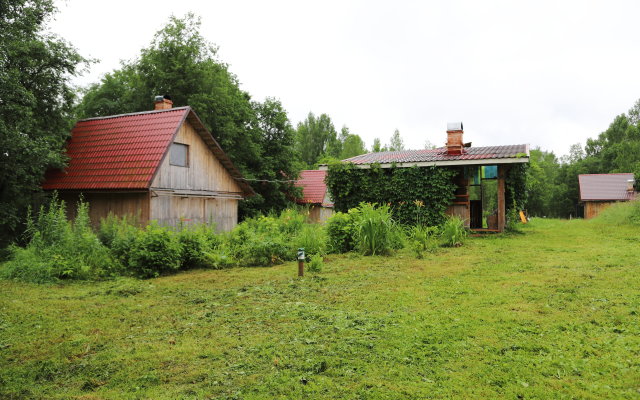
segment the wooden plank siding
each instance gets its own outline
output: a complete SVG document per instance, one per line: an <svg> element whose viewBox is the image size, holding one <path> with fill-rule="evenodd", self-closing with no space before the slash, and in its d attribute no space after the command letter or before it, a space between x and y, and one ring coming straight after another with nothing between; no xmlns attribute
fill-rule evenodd
<svg viewBox="0 0 640 400"><path fill-rule="evenodd" d="M109 214L132 217L141 226L145 226L149 221L149 192L89 192L83 194L84 201L89 202L89 214L92 224L97 228L102 218L106 218ZM80 197L80 193L74 192L61 192L59 194L60 199L65 201L68 219L75 219L77 212L77 204Z"/></svg>
<svg viewBox="0 0 640 400"><path fill-rule="evenodd" d="M160 224L174 226L183 223L215 223L218 230L225 231L231 230L237 223L238 215L238 201L242 195L242 191L240 187L189 123L185 121L176 135L174 142L188 145L188 167L170 165L170 154L167 154L151 184L150 219L157 220Z"/></svg>
<svg viewBox="0 0 640 400"><path fill-rule="evenodd" d="M613 201L584 201L584 219L590 219L595 217L601 212L608 207L617 202Z"/></svg>
<svg viewBox="0 0 640 400"><path fill-rule="evenodd" d="M151 208L154 214L154 219L161 225L178 226L182 224L189 224L200 223L215 224L217 231L228 231L234 228L237 224L237 218L238 200L234 199L226 199L206 197L191 197L187 196L183 197L161 194L151 198Z"/></svg>
<svg viewBox="0 0 640 400"><path fill-rule="evenodd" d="M208 191L213 195L220 195L221 192L234 194L239 197L242 191L237 183L187 121L185 121L179 130L174 142L188 145L188 167L175 166L170 164L170 155L166 155L151 185L151 190L160 189Z"/></svg>

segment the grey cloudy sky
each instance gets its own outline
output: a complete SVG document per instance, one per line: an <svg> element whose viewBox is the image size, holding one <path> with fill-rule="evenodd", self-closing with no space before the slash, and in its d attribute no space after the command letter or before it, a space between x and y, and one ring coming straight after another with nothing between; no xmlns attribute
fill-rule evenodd
<svg viewBox="0 0 640 400"><path fill-rule="evenodd" d="M191 10L202 18L202 35L220 47L219 56L239 78L243 88L259 101L268 96L280 98L294 124L304 119L309 111L329 114L338 130L344 123L370 146L376 136L386 143L397 127L408 148L423 148L427 140L436 145L444 144L446 122L463 120L466 140L478 145L527 143L565 155L571 144L599 135L617 115L627 111L640 96L640 32L638 27L639 1L331 1L135 1L59 0L59 13L50 28L76 46L83 55L100 59L85 76L75 81L80 85L98 81L101 75L118 67L120 60L135 58L172 14L180 17Z"/></svg>

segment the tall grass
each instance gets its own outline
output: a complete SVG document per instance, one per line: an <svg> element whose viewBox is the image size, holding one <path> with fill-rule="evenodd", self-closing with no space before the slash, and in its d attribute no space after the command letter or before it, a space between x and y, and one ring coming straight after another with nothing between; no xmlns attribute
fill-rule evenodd
<svg viewBox="0 0 640 400"><path fill-rule="evenodd" d="M640 226L640 200L635 200L635 201L615 203L603 210L597 217L593 219L593 222L599 224L605 224L610 226L629 225Z"/></svg>
<svg viewBox="0 0 640 400"><path fill-rule="evenodd" d="M389 254L394 247L398 237L397 229L391 215L390 207L386 205L377 206L369 203L361 203L357 210L353 214L353 226L354 240L359 251L364 255L376 255Z"/></svg>
<svg viewBox="0 0 640 400"><path fill-rule="evenodd" d="M464 221L460 217L456 216L452 216L447 219L442 228L441 238L442 240L442 245L446 247L457 247L462 246L467 236L467 232L464 225Z"/></svg>
<svg viewBox="0 0 640 400"><path fill-rule="evenodd" d="M114 261L109 251L99 240L92 230L89 218L89 205L81 200L78 205L77 217L73 223L67 220L66 213L66 204L54 195L48 207L41 207L35 218L29 214L26 231L29 241L25 249L15 246L11 248L12 257L3 267L0 271L0 277L39 283L52 282L62 279L90 279L108 276L117 273L117 265Z"/></svg>

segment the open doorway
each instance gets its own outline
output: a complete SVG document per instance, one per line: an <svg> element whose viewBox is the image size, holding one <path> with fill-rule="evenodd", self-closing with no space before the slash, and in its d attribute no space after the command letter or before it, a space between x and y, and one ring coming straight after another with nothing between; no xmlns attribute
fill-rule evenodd
<svg viewBox="0 0 640 400"><path fill-rule="evenodd" d="M479 229L498 230L498 169L496 165L490 165L488 166L475 166L466 168L465 173L469 183L469 187L470 229Z"/></svg>

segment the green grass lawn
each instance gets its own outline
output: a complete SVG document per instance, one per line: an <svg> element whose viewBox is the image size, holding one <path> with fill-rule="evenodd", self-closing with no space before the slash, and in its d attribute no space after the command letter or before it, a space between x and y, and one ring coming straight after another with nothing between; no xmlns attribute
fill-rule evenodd
<svg viewBox="0 0 640 400"><path fill-rule="evenodd" d="M609 227L585 221L535 220L520 234L472 238L463 248L443 249L418 261L405 251L391 257L329 256L322 272L297 280L294 262L270 268L239 268L219 271L199 270L146 281L132 279L47 286L0 281L0 398L93 399L188 399L195 398L250 399L322 399L504 398L639 399L640 393L640 230L629 227Z"/></svg>

